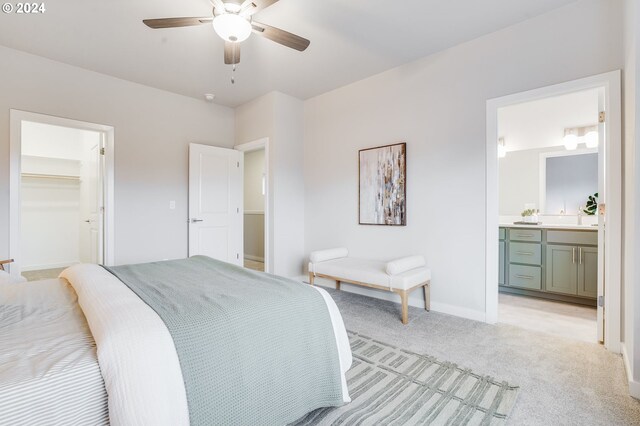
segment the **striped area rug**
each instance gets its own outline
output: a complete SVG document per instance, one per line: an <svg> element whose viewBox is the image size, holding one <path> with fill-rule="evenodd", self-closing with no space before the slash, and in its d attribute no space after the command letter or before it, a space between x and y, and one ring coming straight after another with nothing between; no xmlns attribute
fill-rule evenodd
<svg viewBox="0 0 640 426"><path fill-rule="evenodd" d="M314 411L298 421L296 425L430 425L503 425L515 402L519 388L496 380L492 377L480 375L449 362L440 361L432 357L418 354L383 343L353 332L348 332L354 359L352 367L346 375L352 402L341 407L322 408Z"/></svg>

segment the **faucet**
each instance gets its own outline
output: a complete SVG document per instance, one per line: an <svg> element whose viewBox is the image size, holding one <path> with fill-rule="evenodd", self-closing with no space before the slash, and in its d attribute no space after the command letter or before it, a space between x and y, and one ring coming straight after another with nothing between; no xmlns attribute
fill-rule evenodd
<svg viewBox="0 0 640 426"><path fill-rule="evenodd" d="M582 218L583 220L583 211L581 206L579 206L578 209L578 215L577 222L578 220L578 225L582 225L583 224Z"/></svg>

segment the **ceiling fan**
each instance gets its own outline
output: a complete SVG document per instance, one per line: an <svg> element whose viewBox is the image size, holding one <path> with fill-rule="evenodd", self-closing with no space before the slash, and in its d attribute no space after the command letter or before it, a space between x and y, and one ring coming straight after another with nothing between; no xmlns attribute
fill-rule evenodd
<svg viewBox="0 0 640 426"><path fill-rule="evenodd" d="M252 32L285 46L303 52L310 44L309 40L275 27L257 22L252 19L253 15L277 2L279 0L210 0L213 6L212 17L190 17L147 19L143 20L144 24L153 29L157 29L192 26L212 23L215 32L225 41L224 54L225 64L238 64L240 60L240 43L248 38Z"/></svg>

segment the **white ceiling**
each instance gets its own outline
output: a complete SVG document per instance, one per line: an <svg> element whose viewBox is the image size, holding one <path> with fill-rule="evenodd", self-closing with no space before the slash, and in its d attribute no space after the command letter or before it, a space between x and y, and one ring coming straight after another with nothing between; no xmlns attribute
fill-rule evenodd
<svg viewBox="0 0 640 426"><path fill-rule="evenodd" d="M598 121L598 89L593 89L560 96L552 97L502 108L498 112L498 128L499 136L504 138L507 152L543 148L563 145L564 128L569 128L596 125Z"/></svg>
<svg viewBox="0 0 640 426"><path fill-rule="evenodd" d="M576 0L282 0L255 16L256 20L293 32L311 40L311 46L303 54L254 35L244 42L235 85L230 83L231 69L223 64L223 44L210 25L152 31L141 23L142 19L149 18L210 15L211 7L207 0L57 0L46 3L47 11L41 15L0 14L0 44L98 72L200 99L204 93L214 93L218 104L237 106L272 90L276 90L305 99L425 56L563 6Z"/></svg>

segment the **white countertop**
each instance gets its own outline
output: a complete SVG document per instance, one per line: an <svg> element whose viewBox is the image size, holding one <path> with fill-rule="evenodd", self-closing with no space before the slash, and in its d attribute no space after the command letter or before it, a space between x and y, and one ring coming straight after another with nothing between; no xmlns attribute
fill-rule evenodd
<svg viewBox="0 0 640 426"><path fill-rule="evenodd" d="M543 223L538 225L533 224L529 225L509 223L500 223L499 225L500 227L509 228L537 229L547 229L570 230L597 231L599 227L590 225L582 225L560 224L547 224Z"/></svg>

